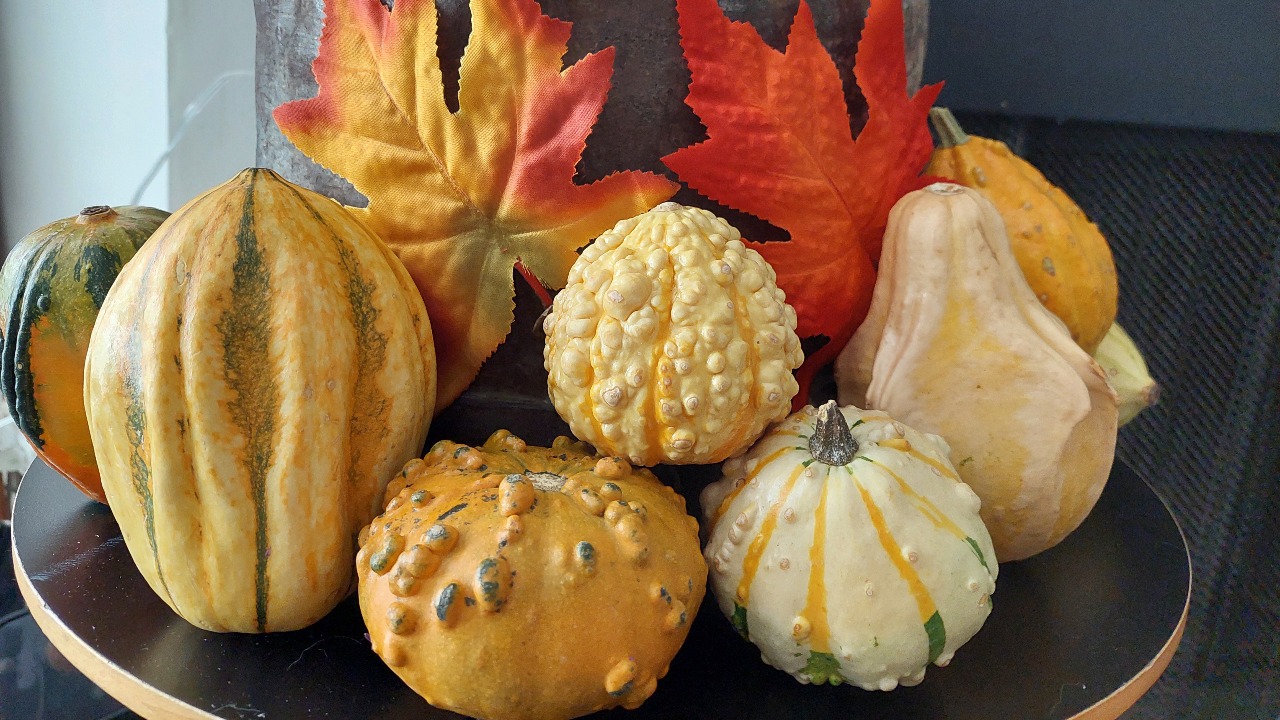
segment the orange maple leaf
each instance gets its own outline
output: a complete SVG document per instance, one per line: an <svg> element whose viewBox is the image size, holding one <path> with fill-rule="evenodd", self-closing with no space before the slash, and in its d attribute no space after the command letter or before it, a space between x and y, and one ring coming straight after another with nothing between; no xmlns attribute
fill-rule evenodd
<svg viewBox="0 0 1280 720"><path fill-rule="evenodd" d="M794 402L804 405L814 372L834 359L867 314L875 281L875 269L889 210L902 195L923 185L919 173L927 165L933 146L926 118L942 84L925 87L913 97L908 95L901 0L872 0L859 44L853 73L869 107L867 123L854 141L837 67L818 39L809 5L801 1L783 54L769 47L749 24L729 21L714 0L677 0L682 42L692 77L687 103L707 127L708 139L662 158L690 186L720 203L760 217L788 231L791 240L752 244L776 270L777 282L798 314L798 333L803 337L825 336L829 341L808 357L798 373L801 390Z"/></svg>
<svg viewBox="0 0 1280 720"><path fill-rule="evenodd" d="M390 12L377 0L326 0L324 25L313 70L319 85L318 97L282 104L273 115L284 134L308 156L349 181L369 199L368 208L356 211L398 253L422 294L433 326L439 369L439 410L458 397L507 334L513 320L513 267L518 261L549 287L562 287L578 249L619 220L643 212L672 195L678 186L652 173L619 172L588 185L574 184L575 168L611 84L613 48L590 54L569 68L562 67L571 25L543 16L534 0L471 0L472 33L461 63L457 113L447 110L437 52L437 13L434 0L397 0Z"/></svg>

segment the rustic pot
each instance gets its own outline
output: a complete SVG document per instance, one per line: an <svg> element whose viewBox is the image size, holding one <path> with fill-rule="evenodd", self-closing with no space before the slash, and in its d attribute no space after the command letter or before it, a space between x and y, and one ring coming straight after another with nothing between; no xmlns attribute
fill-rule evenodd
<svg viewBox="0 0 1280 720"><path fill-rule="evenodd" d="M597 0L541 0L544 13L574 23L566 63L609 45L617 48L612 91L587 144L578 179L586 183L618 170L637 169L672 175L660 161L662 156L705 138L705 129L684 102L690 77L680 49L675 0L604 2ZM349 184L307 159L279 132L270 113L286 101L314 97L317 88L310 66L317 52L324 0L255 0L257 23L257 87L258 165L275 169L290 180L354 206L366 202ZM481 370L476 382L435 424L459 437L470 435L481 441L493 427L492 413L501 406L504 425L533 442L545 443L567 429L554 418L547 396L540 329L534 329L543 307L518 279L515 321L510 335ZM853 81L851 68L868 0L810 0L819 35L841 72L854 130L865 123L866 106ZM799 0L719 0L730 18L750 22L770 45L782 49ZM446 71L446 95L456 94L456 70L470 30L467 0L436 0L440 11L440 52ZM909 83L914 89L919 83L925 54L928 0L904 0ZM711 202L685 187L674 200L704 207L720 214L754 240L782 239L785 234L761 221Z"/></svg>

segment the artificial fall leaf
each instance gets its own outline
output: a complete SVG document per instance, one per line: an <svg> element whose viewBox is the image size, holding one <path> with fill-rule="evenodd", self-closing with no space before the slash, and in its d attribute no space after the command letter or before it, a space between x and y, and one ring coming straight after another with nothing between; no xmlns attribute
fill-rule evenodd
<svg viewBox="0 0 1280 720"><path fill-rule="evenodd" d="M458 397L507 334L513 320L513 265L519 262L549 287L562 287L577 250L619 220L645 211L675 193L675 184L649 173L619 172L586 186L573 183L575 168L610 87L614 51L610 47L563 68L570 24L543 16L534 0L471 0L471 37L461 62L457 113L447 109L437 51L437 12L434 0L397 0L390 12L377 0L327 0L319 54L312 67L320 89L317 97L281 105L273 115L284 134L308 156L353 184L369 201L367 209L355 210L398 253L424 297L436 340L440 395L439 409Z"/></svg>
<svg viewBox="0 0 1280 720"><path fill-rule="evenodd" d="M901 0L872 0L856 54L854 74L868 106L868 120L855 142L837 68L818 38L809 6L801 1L783 54L769 47L749 24L729 21L714 0L677 0L682 43L692 77L687 103L707 127L708 139L662 158L688 185L718 202L764 219L788 231L790 240L752 244L776 270L778 283L797 313L801 337L825 336L829 341L808 357L798 373L801 389L796 405L808 402L808 388L815 372L835 358L864 318L870 304L879 252L889 211L898 198L926 183L918 176L928 162L933 146L926 118L942 84L907 95L904 27Z"/></svg>

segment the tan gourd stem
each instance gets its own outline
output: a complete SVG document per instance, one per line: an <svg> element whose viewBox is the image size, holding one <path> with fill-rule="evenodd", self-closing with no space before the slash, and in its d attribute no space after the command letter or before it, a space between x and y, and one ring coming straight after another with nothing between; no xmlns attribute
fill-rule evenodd
<svg viewBox="0 0 1280 720"><path fill-rule="evenodd" d="M89 206L82 209L76 219L76 224L98 223L115 217L118 215L111 206L101 205Z"/></svg>
<svg viewBox="0 0 1280 720"><path fill-rule="evenodd" d="M809 443L809 449L812 456L819 461L831 466L843 466L852 461L858 451L858 446L843 415L835 401L829 401L819 409L819 416Z"/></svg>
<svg viewBox="0 0 1280 720"><path fill-rule="evenodd" d="M939 148L944 149L955 147L968 141L969 137L964 131L950 110L944 107L932 107L929 113L930 122L939 139Z"/></svg>

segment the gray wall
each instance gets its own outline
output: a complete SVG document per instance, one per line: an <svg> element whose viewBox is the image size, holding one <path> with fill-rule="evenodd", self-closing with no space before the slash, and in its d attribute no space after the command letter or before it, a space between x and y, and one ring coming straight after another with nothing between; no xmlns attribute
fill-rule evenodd
<svg viewBox="0 0 1280 720"><path fill-rule="evenodd" d="M253 76L255 30L252 0L131 0L127 2L0 0L0 254L27 233L53 220L73 215L89 204L127 204L178 131L187 105L210 89L213 80L226 72L238 71L194 118L142 196L141 203L171 210L254 162L255 138Z"/></svg>
<svg viewBox="0 0 1280 720"><path fill-rule="evenodd" d="M212 84L229 72L224 82L185 129L170 158L168 179L169 207L175 209L255 163L256 136L254 94L255 19L252 0L218 0L214 3L176 0L169 3L168 110L170 138L176 137L189 104L213 91Z"/></svg>
<svg viewBox="0 0 1280 720"><path fill-rule="evenodd" d="M1217 3L1145 0L1016 1L1012 0L932 0L925 81L947 80L940 102L956 109L1048 117L1253 131L1280 132L1280 0L1227 0Z"/></svg>
<svg viewBox="0 0 1280 720"><path fill-rule="evenodd" d="M77 214L85 205L126 205L167 142L166 67L165 30L167 0L136 0L132 2L33 2L29 0L0 0L0 239L6 249L29 232L49 222ZM167 169L143 197L143 203L162 207L167 203Z"/></svg>

